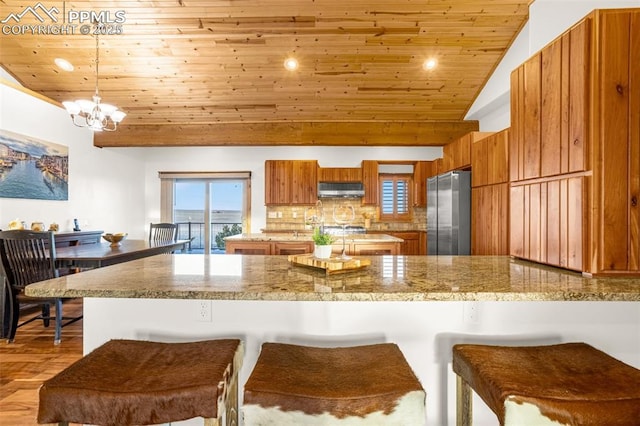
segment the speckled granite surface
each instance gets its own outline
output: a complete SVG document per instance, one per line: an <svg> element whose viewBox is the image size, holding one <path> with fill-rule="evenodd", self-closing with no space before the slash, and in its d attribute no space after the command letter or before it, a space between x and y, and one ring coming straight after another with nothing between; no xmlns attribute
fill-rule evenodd
<svg viewBox="0 0 640 426"><path fill-rule="evenodd" d="M370 256L371 266L361 270L329 276L320 271L290 264L286 256L200 255L175 254L171 255L160 255L46 281L28 286L25 293L30 296L192 299L326 301L523 301L640 301L640 278L585 278L578 274L503 257L465 256Z"/></svg>
<svg viewBox="0 0 640 426"><path fill-rule="evenodd" d="M312 241L312 238L310 234L299 234L296 236L292 233L283 234L265 233L245 233L224 238L228 241L254 241L259 242L270 241L293 242L308 241ZM405 240L390 235L382 234L346 234L345 239L349 242L380 243L397 242L401 243ZM335 235L335 241L342 241L342 235Z"/></svg>

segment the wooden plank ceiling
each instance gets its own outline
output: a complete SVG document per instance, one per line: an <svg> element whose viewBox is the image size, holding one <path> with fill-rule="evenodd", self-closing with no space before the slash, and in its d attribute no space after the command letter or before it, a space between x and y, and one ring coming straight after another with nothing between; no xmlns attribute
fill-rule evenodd
<svg viewBox="0 0 640 426"><path fill-rule="evenodd" d="M100 36L99 90L104 102L115 104L128 114L116 131L96 134L96 146L267 145L443 145L477 127L477 122L463 121L466 112L527 18L529 0L257 0L93 1L41 2L46 8L57 7L61 18L73 10L123 12L122 34ZM56 101L90 99L95 87L95 39L76 30L73 35L0 34L0 64L25 87ZM2 0L0 20L35 3L24 0ZM64 72L54 65L54 58L66 58L76 67L73 72ZM300 65L297 71L286 71L283 64L286 57L295 57ZM422 65L429 57L438 60L437 68L427 72ZM39 23L29 14L23 15L21 23Z"/></svg>

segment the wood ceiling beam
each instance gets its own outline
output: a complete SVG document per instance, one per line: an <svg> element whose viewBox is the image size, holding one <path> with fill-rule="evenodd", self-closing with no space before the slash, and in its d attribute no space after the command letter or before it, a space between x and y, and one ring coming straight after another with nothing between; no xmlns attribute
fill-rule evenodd
<svg viewBox="0 0 640 426"><path fill-rule="evenodd" d="M95 134L94 145L100 147L157 147L180 146L276 146L283 145L306 146L442 146L472 131L477 131L479 126L477 121L395 122L280 122L258 123L226 123L183 125L123 125L114 132Z"/></svg>

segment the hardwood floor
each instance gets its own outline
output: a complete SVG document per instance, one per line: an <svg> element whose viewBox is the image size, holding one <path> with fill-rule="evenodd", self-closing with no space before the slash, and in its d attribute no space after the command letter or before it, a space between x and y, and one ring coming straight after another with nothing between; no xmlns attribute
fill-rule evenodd
<svg viewBox="0 0 640 426"><path fill-rule="evenodd" d="M52 324L47 328L43 327L42 321L35 321L18 329L14 343L9 344L3 339L0 343L0 425L9 426L37 425L36 418L38 406L38 390L42 382L56 374L81 357L83 340L82 331L82 319L62 329L62 342L58 345L53 344L54 329ZM82 299L72 299L64 303L63 312L64 316L77 316L82 314Z"/></svg>

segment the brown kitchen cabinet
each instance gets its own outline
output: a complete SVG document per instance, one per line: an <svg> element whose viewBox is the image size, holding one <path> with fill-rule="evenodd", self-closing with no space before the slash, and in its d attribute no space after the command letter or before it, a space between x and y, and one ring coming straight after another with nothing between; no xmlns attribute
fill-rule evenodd
<svg viewBox="0 0 640 426"><path fill-rule="evenodd" d="M427 251L426 248L426 231L369 231L370 234L384 234L403 239L403 242L399 244L398 254L403 255L426 255Z"/></svg>
<svg viewBox="0 0 640 426"><path fill-rule="evenodd" d="M374 160L362 160L362 180L365 192L362 202L363 205L379 205L379 200L378 181L379 169L378 162Z"/></svg>
<svg viewBox="0 0 640 426"><path fill-rule="evenodd" d="M441 165L442 170L438 170L438 174L444 173L449 171L467 168L471 165L471 145L474 138L474 132L471 132L443 146L443 155Z"/></svg>
<svg viewBox="0 0 640 426"><path fill-rule="evenodd" d="M415 207L426 207L427 201L426 202L427 182L427 178L437 175L437 166L435 161L417 161L414 166L413 180L414 186L414 194L413 199Z"/></svg>
<svg viewBox="0 0 640 426"><path fill-rule="evenodd" d="M265 205L287 204L291 202L291 188L292 162L285 160L265 160Z"/></svg>
<svg viewBox="0 0 640 426"><path fill-rule="evenodd" d="M240 254L263 255L282 255L299 254L312 253L314 249L314 245L312 241L301 241L297 242L289 241L241 241L225 240L226 254Z"/></svg>
<svg viewBox="0 0 640 426"><path fill-rule="evenodd" d="M313 253L314 249L314 242L306 242L276 242L272 243L271 254L278 255L291 255L300 254Z"/></svg>
<svg viewBox="0 0 640 426"><path fill-rule="evenodd" d="M640 63L640 12L636 9L610 9L594 11L513 72L511 77L512 117L509 151L511 184L510 253L514 256L593 274L640 274L640 119L640 67L634 65Z"/></svg>
<svg viewBox="0 0 640 426"><path fill-rule="evenodd" d="M582 236L583 228L585 177L572 177L574 178L559 179L536 183L511 186L510 199L511 231L510 246L512 255L573 270L582 271L583 240Z"/></svg>
<svg viewBox="0 0 640 426"><path fill-rule="evenodd" d="M272 249L271 248L272 242L252 241L230 241L226 240L225 243L225 252L228 254L240 254L263 255L267 255L271 254Z"/></svg>
<svg viewBox="0 0 640 426"><path fill-rule="evenodd" d="M345 247L346 253L351 256L368 255L395 255L400 254L400 242L374 242L352 241L347 240ZM338 239L332 246L332 254L337 255L341 254L343 250L343 245L342 240ZM387 235L391 235L391 233L386 233Z"/></svg>
<svg viewBox="0 0 640 426"><path fill-rule="evenodd" d="M589 84L591 72L589 51L591 36L592 19L588 18L575 26L512 72L511 79L511 112L512 118L510 146L510 166L511 180L516 181L588 170L588 148L587 143Z"/></svg>
<svg viewBox="0 0 640 426"><path fill-rule="evenodd" d="M369 255L398 255L400 251L399 247L400 243L357 243L352 245L352 249L351 253L358 256L360 255L364 256Z"/></svg>
<svg viewBox="0 0 640 426"><path fill-rule="evenodd" d="M292 163L292 187L291 204L314 204L317 200L317 177L318 163L314 160L294 160Z"/></svg>
<svg viewBox="0 0 640 426"><path fill-rule="evenodd" d="M509 163L508 152L509 130L507 129L474 142L472 146L472 195L471 254L478 255L509 255Z"/></svg>
<svg viewBox="0 0 640 426"><path fill-rule="evenodd" d="M508 155L509 143L509 128L476 141L472 145L472 186L475 187L487 185L499 184L509 182L509 159Z"/></svg>
<svg viewBox="0 0 640 426"><path fill-rule="evenodd" d="M318 174L317 178L318 182L362 182L362 173L361 168L329 168L319 167L318 170Z"/></svg>
<svg viewBox="0 0 640 426"><path fill-rule="evenodd" d="M472 187L471 250L471 255L509 255L509 183Z"/></svg>
<svg viewBox="0 0 640 426"><path fill-rule="evenodd" d="M265 205L287 205L298 204L302 205L313 204L317 201L317 170L318 168L316 160L265 160Z"/></svg>

